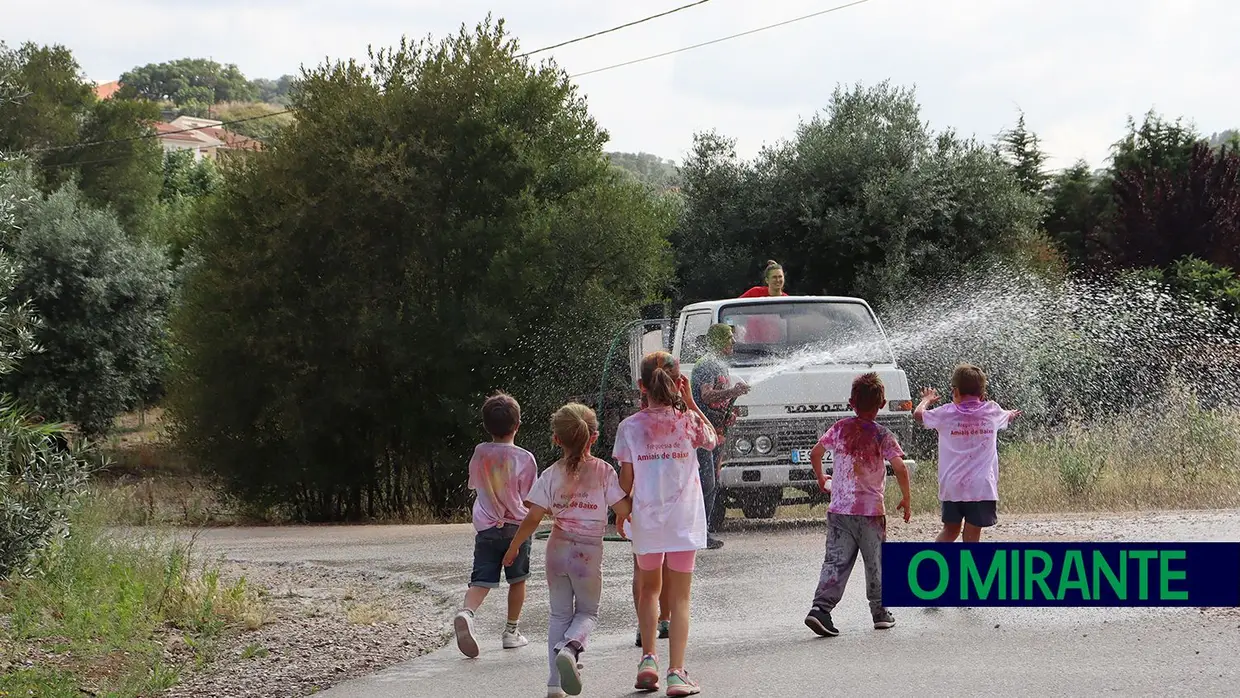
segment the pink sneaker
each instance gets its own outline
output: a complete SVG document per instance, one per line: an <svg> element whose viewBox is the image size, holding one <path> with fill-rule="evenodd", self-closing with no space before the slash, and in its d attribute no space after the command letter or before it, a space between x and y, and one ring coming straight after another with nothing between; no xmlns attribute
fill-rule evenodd
<svg viewBox="0 0 1240 698"><path fill-rule="evenodd" d="M689 678L687 671L683 669L676 669L668 672L667 677L667 684L666 695L670 697L673 696L686 696L699 694L701 690L697 683Z"/></svg>
<svg viewBox="0 0 1240 698"><path fill-rule="evenodd" d="M657 659L654 655L644 655L640 663L635 687L637 690L648 691L657 691L659 688L659 676L660 674Z"/></svg>

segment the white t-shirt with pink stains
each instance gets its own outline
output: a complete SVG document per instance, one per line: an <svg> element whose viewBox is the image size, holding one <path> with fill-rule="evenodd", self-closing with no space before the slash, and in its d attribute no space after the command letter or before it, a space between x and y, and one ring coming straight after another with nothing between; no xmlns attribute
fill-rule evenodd
<svg viewBox="0 0 1240 698"><path fill-rule="evenodd" d="M706 547L706 520L696 453L697 448L713 449L717 444L715 429L700 415L692 410L682 413L670 407L644 409L622 421L617 431L613 455L619 463L632 463L634 475L631 525L626 528L636 554L698 550Z"/></svg>
<svg viewBox="0 0 1240 698"><path fill-rule="evenodd" d="M959 404L949 403L925 412L923 416L924 427L938 431L939 471L939 497L941 501L955 501L962 502L998 500L998 473L997 432L1009 426L1013 412L1004 409L993 401L982 401L976 398L965 398Z"/></svg>
<svg viewBox="0 0 1240 698"><path fill-rule="evenodd" d="M625 498L625 494L620 487L618 477L614 467L605 461L594 457L588 457L580 463L576 476L570 474L562 460L555 463L539 476L526 499L529 503L543 508L551 513L555 526L569 533L602 538L605 534L609 508Z"/></svg>
<svg viewBox="0 0 1240 698"><path fill-rule="evenodd" d="M477 445L469 464L469 488L476 491L472 520L476 530L481 531L509 524L519 525L529 513L524 501L537 476L536 458L529 451L511 444L488 442Z"/></svg>

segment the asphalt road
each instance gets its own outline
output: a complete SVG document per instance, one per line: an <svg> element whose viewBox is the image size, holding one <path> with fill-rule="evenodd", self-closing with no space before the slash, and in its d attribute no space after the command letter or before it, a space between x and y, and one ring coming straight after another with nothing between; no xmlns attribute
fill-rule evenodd
<svg viewBox="0 0 1240 698"><path fill-rule="evenodd" d="M824 550L822 526L761 527L724 534L725 549L700 553L695 581L688 665L707 696L820 696L825 694L902 693L968 695L1236 695L1240 669L1240 613L1233 609L894 609L896 628L878 632L870 626L860 564L835 618L842 635L822 640L803 625ZM472 529L468 526L297 527L206 530L198 542L230 559L258 562L295 562L400 573L456 599L463 594L470 567ZM484 654L476 660L465 659L453 645L375 675L343 683L318 695L333 698L406 698L412 696L545 696L547 594L539 579L544 542L534 542L535 572L521 623L532 644L517 650L500 650L499 636L504 614L503 592L494 593L480 611L478 629ZM1026 540L1240 540L1240 511L1082 518L1006 517L991 537ZM631 601L631 560L627 543L607 543L604 567L605 587L599 628L584 659L585 696L644 696L632 689L640 653L633 645L635 627ZM925 539L934 533L933 517L925 515L910 524L892 523L889 539Z"/></svg>

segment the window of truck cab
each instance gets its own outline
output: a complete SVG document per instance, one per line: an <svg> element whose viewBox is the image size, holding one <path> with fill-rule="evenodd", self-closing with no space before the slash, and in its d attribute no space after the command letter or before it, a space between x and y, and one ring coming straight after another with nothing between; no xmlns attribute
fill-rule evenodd
<svg viewBox="0 0 1240 698"><path fill-rule="evenodd" d="M679 361L683 364L693 364L708 351L706 336L712 322L713 313L709 310L699 310L686 314L682 325L679 349Z"/></svg>
<svg viewBox="0 0 1240 698"><path fill-rule="evenodd" d="M884 363L895 362L887 341L871 310L862 303L844 300L806 300L726 305L720 311L720 322L734 326L734 348L733 363L740 366L775 363L793 355L821 353L823 363Z"/></svg>

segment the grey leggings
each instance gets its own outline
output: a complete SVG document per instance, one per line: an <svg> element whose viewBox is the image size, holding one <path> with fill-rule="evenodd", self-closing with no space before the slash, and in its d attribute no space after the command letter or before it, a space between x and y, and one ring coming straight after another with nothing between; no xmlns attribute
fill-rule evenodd
<svg viewBox="0 0 1240 698"><path fill-rule="evenodd" d="M827 612L831 612L841 599L859 553L862 558L865 571L867 596L873 613L882 610L881 550L885 535L885 516L865 516L828 513L828 529L825 554L814 599L813 606Z"/></svg>
<svg viewBox="0 0 1240 698"><path fill-rule="evenodd" d="M546 573L549 591L550 614L548 632L549 677L548 688L559 688L560 683L555 656L571 641L576 641L582 650L586 648L588 637L597 624L602 587L601 563L604 545L600 537L584 536L565 532L558 528L553 528L546 550Z"/></svg>

